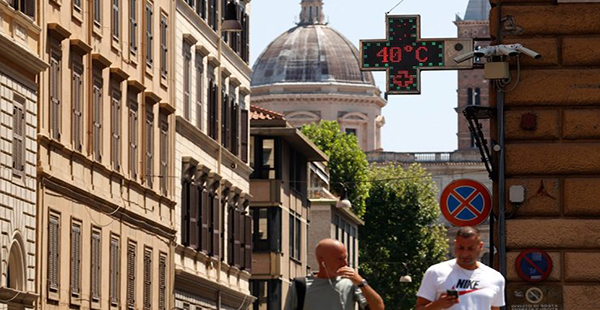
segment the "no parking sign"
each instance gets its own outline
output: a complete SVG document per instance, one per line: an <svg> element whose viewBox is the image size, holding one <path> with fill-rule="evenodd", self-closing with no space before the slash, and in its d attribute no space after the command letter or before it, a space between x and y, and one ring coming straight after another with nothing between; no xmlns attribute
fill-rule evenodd
<svg viewBox="0 0 600 310"><path fill-rule="evenodd" d="M530 282L537 282L545 280L550 274L552 270L552 261L549 255L545 251L538 249L529 249L520 253L515 262L515 267L518 275L524 280Z"/></svg>
<svg viewBox="0 0 600 310"><path fill-rule="evenodd" d="M491 198L488 189L482 184L476 181L468 179L460 179L452 182L447 186L443 190L440 201L440 205L441 211L445 218L451 223L456 226L475 226L480 224L487 219L491 210Z"/></svg>

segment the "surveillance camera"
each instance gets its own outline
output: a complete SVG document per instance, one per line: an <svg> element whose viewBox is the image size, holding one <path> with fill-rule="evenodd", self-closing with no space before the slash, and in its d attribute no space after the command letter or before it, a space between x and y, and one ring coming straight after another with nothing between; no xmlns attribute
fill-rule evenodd
<svg viewBox="0 0 600 310"><path fill-rule="evenodd" d="M518 55L518 51L511 46L503 45L500 45L496 46L496 54L504 55L506 56L513 57Z"/></svg>
<svg viewBox="0 0 600 310"><path fill-rule="evenodd" d="M495 52L495 48L493 46L489 46L487 47L481 48L475 51L474 53L475 57L481 58L482 57L494 56Z"/></svg>
<svg viewBox="0 0 600 310"><path fill-rule="evenodd" d="M538 59L542 57L542 55L530 49L526 48L520 44L515 44L514 48L519 52L535 59Z"/></svg>
<svg viewBox="0 0 600 310"><path fill-rule="evenodd" d="M465 61L473 57L474 57L474 52L470 52L462 54L454 58L454 60L456 63L460 63Z"/></svg>

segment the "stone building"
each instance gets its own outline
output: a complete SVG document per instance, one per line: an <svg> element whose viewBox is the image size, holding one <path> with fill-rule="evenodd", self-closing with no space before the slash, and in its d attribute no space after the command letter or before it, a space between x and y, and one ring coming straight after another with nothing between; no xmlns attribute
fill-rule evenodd
<svg viewBox="0 0 600 310"><path fill-rule="evenodd" d="M37 1L0 1L0 199L0 220L1 224L0 251L1 262L0 267L0 309L17 309L32 308L37 300L39 292L36 285L41 280L35 272L39 266L36 260L38 253L38 237L35 232L39 229L36 219L39 214L36 208L37 197L36 180L37 173L36 166L38 150L37 143L38 109L40 98L38 80L39 74L49 66L40 53L42 30Z"/></svg>
<svg viewBox="0 0 600 310"><path fill-rule="evenodd" d="M593 309L598 306L598 295L600 291L600 245L598 241L600 226L600 212L598 194L600 190L600 176L598 120L600 113L600 55L597 51L600 46L600 3L596 1L566 1L560 0L526 1L493 0L490 15L490 31L495 44L519 43L540 53L542 59L534 59L521 55L519 67L513 59L510 70L513 77L519 74L518 85L516 78L508 87L515 90L505 93L504 100L506 193L512 185L525 187L525 198L514 215L506 220L506 248L507 296L509 305L523 303L515 293L517 289L522 291L530 286L517 276L514 266L517 255L527 248L539 248L548 252L553 262L553 268L547 280L536 284L549 288L544 295L552 294L558 296L554 303L559 305L559 309ZM501 100L493 89L491 106L497 106ZM506 195L505 207L509 212L516 207ZM492 137L500 137L497 128L492 126ZM500 184L494 181L494 191L500 190Z"/></svg>
<svg viewBox="0 0 600 310"><path fill-rule="evenodd" d="M175 179L168 177L173 175L174 109L171 97L175 72L170 61L174 52L167 38L171 37L173 14L170 1L140 1L134 0L112 1L51 1L39 1L41 56L51 65L39 78L40 99L37 138L39 151L37 159L37 263L38 307L48 309L80 308L85 309L172 309L174 244L176 237L174 214L175 200Z"/></svg>
<svg viewBox="0 0 600 310"><path fill-rule="evenodd" d="M254 264L252 274L252 290L257 299L253 309L268 309L273 310L282 309L292 278L307 276L310 248L309 241L313 230L309 184L310 177L309 166L315 162L325 162L328 158L324 153L296 128L289 124L281 114L257 107L251 105L251 156L250 161L254 171L251 177L250 187L252 196L251 207L254 224L252 260Z"/></svg>
<svg viewBox="0 0 600 310"><path fill-rule="evenodd" d="M176 104L175 121L176 138L174 164L175 196L178 204L173 221L177 230L177 240L174 251L174 291L176 308L193 310L210 309L246 309L255 299L250 295L251 247L251 218L249 214L250 192L249 178L252 170L248 164L250 69L248 62L249 50L248 29L249 1L236 1L238 18L243 28L241 32L229 33L224 30L221 23L225 16L226 0L190 1L176 0L175 4L173 35L174 81L172 99Z"/></svg>
<svg viewBox="0 0 600 310"><path fill-rule="evenodd" d="M252 104L284 114L285 118L295 127L324 120L336 120L340 125L342 130L356 135L360 146L364 151L381 150L381 128L385 122L380 110L386 103L377 87L370 72L361 72L359 68L358 52L356 48L347 38L324 22L323 0L301 0L300 22L296 26L284 32L267 47L258 58L253 68L252 81Z"/></svg>

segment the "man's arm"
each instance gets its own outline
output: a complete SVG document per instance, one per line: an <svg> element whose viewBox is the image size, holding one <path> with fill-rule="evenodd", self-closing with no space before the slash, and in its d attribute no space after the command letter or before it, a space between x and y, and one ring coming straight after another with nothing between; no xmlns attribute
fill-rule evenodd
<svg viewBox="0 0 600 310"><path fill-rule="evenodd" d="M500 310L500 307L491 307L491 310Z"/></svg>
<svg viewBox="0 0 600 310"><path fill-rule="evenodd" d="M380 296L370 285L365 285L360 288L362 293L366 300L370 310L384 310L385 306L383 299ZM338 270L338 275L342 277L347 278L352 281L354 285L358 285L362 283L363 279L353 268L347 267L343 267Z"/></svg>
<svg viewBox="0 0 600 310"><path fill-rule="evenodd" d="M417 297L417 302L415 310L425 310L423 309L432 310L440 310L444 308L451 308L454 304L459 303L458 298L454 296L450 296L446 294L442 294L440 298L433 302L421 297ZM496 310L498 309L493 309Z"/></svg>

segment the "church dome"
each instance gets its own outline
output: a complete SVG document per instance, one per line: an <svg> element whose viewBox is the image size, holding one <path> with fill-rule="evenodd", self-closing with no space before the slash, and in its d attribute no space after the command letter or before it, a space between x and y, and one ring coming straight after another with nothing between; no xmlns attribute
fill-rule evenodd
<svg viewBox="0 0 600 310"><path fill-rule="evenodd" d="M297 26L290 29L279 36L264 50L255 63L251 81L252 86L260 86L281 83L343 83L369 85L375 85L371 72L360 72L360 67L358 50L349 40L340 33L322 22L322 17L317 13L315 17L311 14L303 19L301 14L301 21Z"/></svg>

